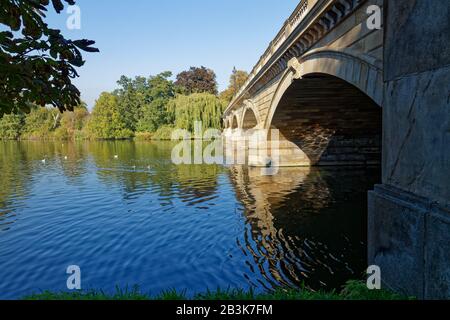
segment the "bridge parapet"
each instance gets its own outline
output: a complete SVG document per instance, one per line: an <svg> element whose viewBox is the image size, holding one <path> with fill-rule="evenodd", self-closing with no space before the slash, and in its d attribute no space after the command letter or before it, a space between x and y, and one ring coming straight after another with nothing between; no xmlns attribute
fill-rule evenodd
<svg viewBox="0 0 450 320"><path fill-rule="evenodd" d="M325 35L367 0L301 0L292 14L286 21L283 26L250 73L246 82L232 100L225 112L226 117L232 110L241 105L243 101L266 85L269 82L287 68L288 61L295 57L300 57L310 49Z"/></svg>

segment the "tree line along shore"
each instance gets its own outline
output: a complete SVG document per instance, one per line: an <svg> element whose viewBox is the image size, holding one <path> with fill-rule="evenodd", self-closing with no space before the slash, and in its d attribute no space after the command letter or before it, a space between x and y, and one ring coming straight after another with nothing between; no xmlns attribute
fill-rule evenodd
<svg viewBox="0 0 450 320"><path fill-rule="evenodd" d="M210 69L203 67L192 67L177 75L175 81L171 80L172 72L164 72L154 76L146 77L138 76L134 78L123 76L117 82L117 87L114 91L101 93L91 112L84 103L72 107L73 111L60 112L57 108L47 107L43 108L32 102L27 103L26 107L16 111L0 114L0 140L120 140L125 139L148 140L170 140L173 129L185 129L192 132L195 121L201 121L204 129L209 128L222 129L222 113L234 95L246 81L248 74L244 71L233 69L228 88L224 91L219 93L215 73Z"/></svg>

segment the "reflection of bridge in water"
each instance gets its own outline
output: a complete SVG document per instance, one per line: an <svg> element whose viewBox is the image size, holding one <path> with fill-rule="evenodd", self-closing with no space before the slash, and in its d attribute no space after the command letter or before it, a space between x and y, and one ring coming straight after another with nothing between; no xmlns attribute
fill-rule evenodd
<svg viewBox="0 0 450 320"><path fill-rule="evenodd" d="M281 133L275 138L268 134L266 138L279 145L277 156L249 158L249 163L260 165L273 164L281 166L352 165L359 166L381 164L383 171L382 183L369 193L369 230L368 253L370 264L381 266L383 284L403 293L421 298L450 298L450 219L449 120L450 42L441 35L449 34L450 1L446 0L427 1L395 0L302 0L252 69L246 82L235 96L223 114L225 137L233 139L247 136L252 128ZM373 27L374 11L379 14L380 26Z"/></svg>
<svg viewBox="0 0 450 320"><path fill-rule="evenodd" d="M364 190L377 182L378 170L361 170L302 168L280 168L279 174L272 176L261 176L261 169L244 166L235 166L230 169L230 174L238 198L244 205L248 228L245 233L244 242L239 244L244 253L249 259L247 263L252 273L259 273L274 287L281 284L299 286L303 282L313 288L337 288L347 280L361 275L366 265L366 196Z"/></svg>

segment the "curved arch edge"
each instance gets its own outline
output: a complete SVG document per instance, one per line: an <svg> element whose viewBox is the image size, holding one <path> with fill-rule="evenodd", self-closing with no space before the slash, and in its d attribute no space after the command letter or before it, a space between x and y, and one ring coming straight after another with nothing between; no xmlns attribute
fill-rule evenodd
<svg viewBox="0 0 450 320"><path fill-rule="evenodd" d="M383 100L383 84L382 67L380 61L366 55L358 54L349 49L345 49L338 51L327 49L317 49L311 51L299 58L292 58L288 63L288 68L283 74L275 92L268 113L264 122L264 128L270 129L276 109L285 92L296 79L300 79L309 74L320 73L337 77L351 84L359 89L381 107Z"/></svg>

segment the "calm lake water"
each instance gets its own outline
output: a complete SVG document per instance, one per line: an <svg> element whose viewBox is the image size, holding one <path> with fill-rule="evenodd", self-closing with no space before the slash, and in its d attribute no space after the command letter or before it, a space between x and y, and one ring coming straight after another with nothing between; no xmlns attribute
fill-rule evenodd
<svg viewBox="0 0 450 320"><path fill-rule="evenodd" d="M116 286L124 288L139 285L142 291L155 294L171 288L186 290L190 294L218 288L253 288L257 291L269 290L280 285L295 287L303 282L313 288L338 288L348 279L360 278L366 267L366 248L367 192L379 180L379 169L331 168L321 169L299 168L284 168L274 177L261 176L258 168L199 165L175 165L170 162L171 143L97 142L83 143L23 142L0 142L0 298L17 298L43 290L66 291L66 266L77 265L81 267L83 289L95 288L113 292Z"/></svg>

